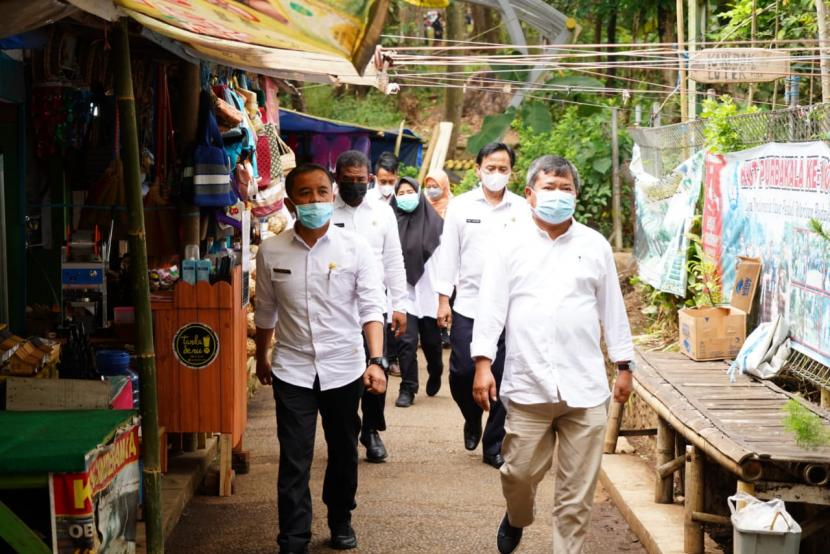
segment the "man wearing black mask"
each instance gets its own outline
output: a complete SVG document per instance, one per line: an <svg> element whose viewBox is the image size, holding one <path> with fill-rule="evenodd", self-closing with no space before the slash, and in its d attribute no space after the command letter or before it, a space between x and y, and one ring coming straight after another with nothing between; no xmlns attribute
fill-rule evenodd
<svg viewBox="0 0 830 554"><path fill-rule="evenodd" d="M351 150L343 153L337 159L335 173L337 192L332 219L333 225L356 232L368 241L377 264L377 269L389 296L391 307L391 326L396 337L402 336L406 330L406 304L407 298L406 275L396 217L391 207L371 195L367 197L368 184L370 180L370 161L360 152ZM387 457L387 452L378 432L386 429L384 413L385 394L379 395L364 395L362 399L363 420L360 441L367 449L367 461L376 463L383 462Z"/></svg>

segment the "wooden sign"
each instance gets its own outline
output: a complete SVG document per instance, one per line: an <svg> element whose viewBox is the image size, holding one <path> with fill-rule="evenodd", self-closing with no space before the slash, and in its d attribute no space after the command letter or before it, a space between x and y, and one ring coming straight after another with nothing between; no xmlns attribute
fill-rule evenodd
<svg viewBox="0 0 830 554"><path fill-rule="evenodd" d="M787 51L759 48L717 48L715 49L706 49L693 53L690 63L690 78L700 83L746 83L769 82L789 75L790 71L789 53Z"/></svg>
<svg viewBox="0 0 830 554"><path fill-rule="evenodd" d="M181 364L192 369L200 369L208 366L215 360L219 352L219 343L216 333L209 326L199 323L190 323L179 329L174 338L173 345L174 354Z"/></svg>

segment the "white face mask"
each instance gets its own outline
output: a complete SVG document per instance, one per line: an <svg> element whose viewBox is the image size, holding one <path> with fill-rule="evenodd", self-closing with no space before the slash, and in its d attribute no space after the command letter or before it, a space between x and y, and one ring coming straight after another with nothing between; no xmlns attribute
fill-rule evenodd
<svg viewBox="0 0 830 554"><path fill-rule="evenodd" d="M380 185L379 188L380 192L383 197L389 197L394 191L394 185Z"/></svg>
<svg viewBox="0 0 830 554"><path fill-rule="evenodd" d="M484 173L482 170L481 179L483 186L492 192L500 192L505 188L509 180L510 176L509 174L503 174L498 172L488 173Z"/></svg>

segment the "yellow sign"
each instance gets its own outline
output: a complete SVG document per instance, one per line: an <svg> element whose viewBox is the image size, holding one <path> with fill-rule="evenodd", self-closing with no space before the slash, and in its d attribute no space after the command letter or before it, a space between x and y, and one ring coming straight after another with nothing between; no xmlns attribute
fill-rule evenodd
<svg viewBox="0 0 830 554"><path fill-rule="evenodd" d="M364 68L373 51L364 44L376 40L379 28L385 16L387 0L240 0L115 0L116 4L165 24L200 35L252 45L335 55L349 60L358 68Z"/></svg>

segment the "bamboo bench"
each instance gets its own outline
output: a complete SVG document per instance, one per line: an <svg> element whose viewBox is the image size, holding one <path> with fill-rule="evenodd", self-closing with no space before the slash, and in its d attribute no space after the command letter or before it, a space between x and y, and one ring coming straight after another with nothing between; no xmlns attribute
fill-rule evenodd
<svg viewBox="0 0 830 554"><path fill-rule="evenodd" d="M634 393L658 414L657 430L620 430L624 405L612 402L604 449L606 454L615 453L618 436L656 434L655 503L674 503L674 474L682 470L681 481L684 485L684 552L691 554L703 553L703 523L731 525L729 518L704 512L704 459L707 458L738 476L738 490L763 498L779 497L788 502L800 502L820 506L830 506L830 447L810 449L797 445L793 434L784 427L782 408L792 397L830 424L830 413L770 383L741 375L734 384L729 382L725 362L695 362L678 353L645 352L638 349L633 382ZM802 541L830 524L826 507L802 524Z"/></svg>

